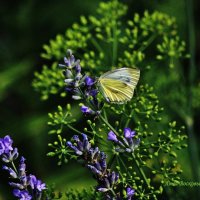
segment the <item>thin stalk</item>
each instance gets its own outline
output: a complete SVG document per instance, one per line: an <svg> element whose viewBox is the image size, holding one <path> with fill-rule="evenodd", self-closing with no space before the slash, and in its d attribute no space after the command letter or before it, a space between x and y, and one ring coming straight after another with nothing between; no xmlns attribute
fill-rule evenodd
<svg viewBox="0 0 200 200"><path fill-rule="evenodd" d="M114 197L116 197L116 194L113 189L110 189L110 190Z"/></svg>
<svg viewBox="0 0 200 200"><path fill-rule="evenodd" d="M125 127L128 127L129 123L131 119L130 115L131 116L132 116L134 112L134 109L132 109L132 110L127 121L126 122Z"/></svg>
<svg viewBox="0 0 200 200"><path fill-rule="evenodd" d="M15 166L14 162L11 162L11 164L13 168L16 173L17 175L18 173L18 172Z"/></svg>
<svg viewBox="0 0 200 200"><path fill-rule="evenodd" d="M70 125L69 124L66 126L75 132L79 134L83 133L79 131Z"/></svg>
<svg viewBox="0 0 200 200"><path fill-rule="evenodd" d="M143 51L153 42L157 35L157 34L154 33L154 34L150 36L145 45L143 45L137 50L139 51Z"/></svg>
<svg viewBox="0 0 200 200"><path fill-rule="evenodd" d="M120 154L118 157L124 168L128 174L131 179L131 175L128 169L127 168L127 167L124 162L120 156Z"/></svg>
<svg viewBox="0 0 200 200"><path fill-rule="evenodd" d="M144 172L140 166L140 165L134 154L132 153L133 158L139 171L143 178L148 187L150 187L149 181L148 181Z"/></svg>
<svg viewBox="0 0 200 200"><path fill-rule="evenodd" d="M104 123L115 133L117 133L115 134L119 136L119 134L112 126L102 115L99 115L99 116Z"/></svg>
<svg viewBox="0 0 200 200"><path fill-rule="evenodd" d="M94 38L95 37L91 37L91 41L92 43L99 52L103 52L103 50L99 44Z"/></svg>
<svg viewBox="0 0 200 200"><path fill-rule="evenodd" d="M112 165L115 160L116 156L116 155L115 153L113 157L112 155L112 157L109 161L107 166L109 167L107 168L111 168Z"/></svg>

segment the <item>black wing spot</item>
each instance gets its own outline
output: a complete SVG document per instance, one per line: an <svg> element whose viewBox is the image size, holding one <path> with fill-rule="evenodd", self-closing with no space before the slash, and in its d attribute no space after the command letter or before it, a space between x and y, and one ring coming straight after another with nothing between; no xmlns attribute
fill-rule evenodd
<svg viewBox="0 0 200 200"><path fill-rule="evenodd" d="M126 87L128 87L128 84L124 82L123 81L123 85Z"/></svg>
<svg viewBox="0 0 200 200"><path fill-rule="evenodd" d="M120 78L122 81L130 83L131 81L132 80L128 77L125 77L121 75Z"/></svg>

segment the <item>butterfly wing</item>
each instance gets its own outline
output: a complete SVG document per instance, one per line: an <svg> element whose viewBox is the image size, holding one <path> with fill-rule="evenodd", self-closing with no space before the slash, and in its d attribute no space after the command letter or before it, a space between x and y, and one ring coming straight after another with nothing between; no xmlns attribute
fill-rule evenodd
<svg viewBox="0 0 200 200"><path fill-rule="evenodd" d="M135 68L134 69L130 68L122 68L114 70L113 70L106 73L102 75L99 79L98 84L101 91L104 97L109 101L113 103L122 103L128 101L133 97L134 91L139 79L140 73L139 69Z"/></svg>

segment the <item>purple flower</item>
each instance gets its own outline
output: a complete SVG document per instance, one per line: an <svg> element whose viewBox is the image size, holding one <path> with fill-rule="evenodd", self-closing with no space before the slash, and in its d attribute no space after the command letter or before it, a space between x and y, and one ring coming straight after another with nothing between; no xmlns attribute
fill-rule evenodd
<svg viewBox="0 0 200 200"><path fill-rule="evenodd" d="M97 93L98 95L98 90L97 89L93 89L89 91L89 95L93 97L96 97Z"/></svg>
<svg viewBox="0 0 200 200"><path fill-rule="evenodd" d="M19 168L19 172L20 176L26 176L26 169L25 158L22 156L20 160Z"/></svg>
<svg viewBox="0 0 200 200"><path fill-rule="evenodd" d="M91 77L87 76L85 79L85 82L86 86L92 86L95 82Z"/></svg>
<svg viewBox="0 0 200 200"><path fill-rule="evenodd" d="M75 64L75 59L74 55L73 55L71 50L69 50L71 49L67 50L67 54L69 55L69 58L64 57L64 62L67 67L72 68Z"/></svg>
<svg viewBox="0 0 200 200"><path fill-rule="evenodd" d="M20 189L20 190L24 189L24 185L23 185L19 183L9 182L9 185L14 188Z"/></svg>
<svg viewBox="0 0 200 200"><path fill-rule="evenodd" d="M92 161L93 160L97 160L96 159L100 154L99 148L97 147L93 148L95 149L91 148L90 148L89 152L91 156Z"/></svg>
<svg viewBox="0 0 200 200"><path fill-rule="evenodd" d="M15 189L14 188L13 193L14 196L19 198L19 200L31 200L32 198L32 197L28 192L27 190L23 190Z"/></svg>
<svg viewBox="0 0 200 200"><path fill-rule="evenodd" d="M35 184L37 180L35 176L33 175L29 175L28 181L32 189L35 189Z"/></svg>
<svg viewBox="0 0 200 200"><path fill-rule="evenodd" d="M77 74L80 74L81 72L80 60L77 60L75 67L75 70Z"/></svg>
<svg viewBox="0 0 200 200"><path fill-rule="evenodd" d="M9 182L9 185L16 189L13 190L13 192L14 196L21 200L39 199L42 194L42 190L46 189L45 184L41 182L43 181L36 179L37 178L33 175L26 176L26 169L25 158L22 156L19 162L19 164L18 169L15 165L13 161L18 158L19 153L18 152L17 148L12 148L13 141L10 136L5 136L4 138L0 138L0 148L1 152L0 156L1 156L3 162L8 163L12 162L12 167L4 166L3 165L3 169L8 171L11 177L11 178L15 180L13 182ZM32 190L32 191L29 190L33 189Z"/></svg>
<svg viewBox="0 0 200 200"><path fill-rule="evenodd" d="M44 182L43 184L41 180L37 180L35 184L36 189L40 192L41 192L46 189L46 185Z"/></svg>
<svg viewBox="0 0 200 200"><path fill-rule="evenodd" d="M118 140L116 134L112 131L111 130L108 134L108 135L107 139L111 141L118 142Z"/></svg>
<svg viewBox="0 0 200 200"><path fill-rule="evenodd" d="M112 172L108 172L104 178L103 178L101 182L102 182L101 186L100 186L96 189L101 192L106 192L113 188L117 183L119 179L119 174L113 171Z"/></svg>
<svg viewBox="0 0 200 200"><path fill-rule="evenodd" d="M13 150L12 143L13 145L13 141L10 137L10 135L9 137L8 135L4 137L3 141L5 148L5 153L9 153L8 152Z"/></svg>
<svg viewBox="0 0 200 200"><path fill-rule="evenodd" d="M86 166L96 175L97 175L101 176L102 174L102 172L95 167L91 165Z"/></svg>
<svg viewBox="0 0 200 200"><path fill-rule="evenodd" d="M5 136L4 138L0 138L0 154L1 156L4 152L6 154L13 150L12 143L13 145L13 140L11 139L9 135Z"/></svg>
<svg viewBox="0 0 200 200"><path fill-rule="evenodd" d="M115 172L112 172L111 175L110 180L112 185L116 183L117 182L119 178L119 174Z"/></svg>
<svg viewBox="0 0 200 200"><path fill-rule="evenodd" d="M0 139L0 155L2 155L4 153L5 149L5 147L2 139Z"/></svg>
<svg viewBox="0 0 200 200"><path fill-rule="evenodd" d="M135 131L131 131L131 129L129 128L125 128L124 131L124 137L127 138L133 138L135 135Z"/></svg>
<svg viewBox="0 0 200 200"><path fill-rule="evenodd" d="M117 137L113 131L111 131L108 133L108 137L107 139L116 143L117 145L118 146L114 149L118 152L122 152L120 153L126 152L130 153L135 151L134 150L139 146L140 140L141 139L136 139L134 138L136 134L134 130L133 132L130 128L125 128L124 131L124 138L123 136L122 141L118 140Z"/></svg>
<svg viewBox="0 0 200 200"><path fill-rule="evenodd" d="M69 147L73 150L74 150L77 155L82 155L83 154L82 151L79 150L76 146L72 145L73 144L69 141L66 143L68 147Z"/></svg>
<svg viewBox="0 0 200 200"><path fill-rule="evenodd" d="M88 140L88 138L86 134L82 133L82 137L83 139L81 142L78 136L76 135L73 136L73 139L75 142L74 146L70 141L67 142L67 146L68 146L72 149L74 150L77 155L83 155L83 154L88 152L88 154L91 148L91 145Z"/></svg>
<svg viewBox="0 0 200 200"><path fill-rule="evenodd" d="M83 105L82 107L81 105L81 109L82 113L87 114L95 114L95 112L88 107Z"/></svg>
<svg viewBox="0 0 200 200"><path fill-rule="evenodd" d="M108 191L110 189L100 186L96 188L98 189L97 190L100 192L104 192L103 193Z"/></svg>
<svg viewBox="0 0 200 200"><path fill-rule="evenodd" d="M19 154L18 151L17 147L16 149L15 147L13 151L10 151L7 153L2 154L2 161L6 163L12 162L13 161L17 159Z"/></svg>
<svg viewBox="0 0 200 200"><path fill-rule="evenodd" d="M103 152L101 152L100 155L101 156L100 163L101 167L103 171L107 168L106 158L107 158L106 154Z"/></svg>
<svg viewBox="0 0 200 200"><path fill-rule="evenodd" d="M73 76L72 72L68 69L66 69L64 74L68 80L69 79L73 77Z"/></svg>
<svg viewBox="0 0 200 200"><path fill-rule="evenodd" d="M12 168L5 166L4 165L2 169L7 170L9 173L12 179L13 178L17 178L18 177L16 173Z"/></svg>
<svg viewBox="0 0 200 200"><path fill-rule="evenodd" d="M134 195L135 191L135 190L130 187L127 187L126 192L128 200L131 200L133 195Z"/></svg>
<svg viewBox="0 0 200 200"><path fill-rule="evenodd" d="M43 184L41 180L37 180L37 178L33 175L29 175L29 183L32 189L36 189L37 191L41 192L41 191L46 189L46 186L44 182Z"/></svg>

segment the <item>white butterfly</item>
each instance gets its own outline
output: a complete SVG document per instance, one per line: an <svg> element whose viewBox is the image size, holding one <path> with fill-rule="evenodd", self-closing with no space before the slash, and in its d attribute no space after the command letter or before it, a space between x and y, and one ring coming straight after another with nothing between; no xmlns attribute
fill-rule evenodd
<svg viewBox="0 0 200 200"><path fill-rule="evenodd" d="M136 68L119 68L121 69L112 70L107 72L100 76L100 77L97 84L101 92L106 99L108 101L112 103L119 103L117 104L123 103L132 99L134 92L134 90L138 82L140 75L140 70Z"/></svg>

